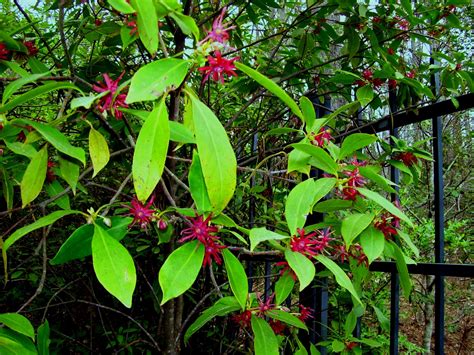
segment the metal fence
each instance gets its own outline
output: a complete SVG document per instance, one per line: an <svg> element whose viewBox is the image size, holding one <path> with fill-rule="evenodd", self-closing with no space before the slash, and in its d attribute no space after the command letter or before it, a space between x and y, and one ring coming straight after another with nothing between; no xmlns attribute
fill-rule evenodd
<svg viewBox="0 0 474 355"><path fill-rule="evenodd" d="M444 256L444 203L442 122L443 116L471 109L474 105L474 94L470 93L456 98L459 105L455 106L451 100L446 100L421 107L414 111L406 111L388 115L376 121L350 129L338 138L339 139L356 132L373 133L389 132L393 136L397 136L399 128L423 121L431 120L432 124L434 170L435 234L434 247L435 263L419 263L415 265L408 265L409 274L434 275L435 298L434 305L434 346L436 354L444 354L445 306L445 297L444 280L445 276L469 278L474 278L474 264L446 264ZM329 306L328 282L327 278L316 278L312 285L300 294L300 299L307 305L315 310L314 318L307 322L309 332L305 341L316 344L327 339L329 326L328 312ZM399 332L400 290L399 279L395 262L375 261L370 266L370 271L386 273L390 274L390 354L399 354ZM256 263L264 263L265 281L265 299L271 290L271 265L276 260L273 256L260 257L249 257L247 272L249 276L254 275ZM255 220L255 200L251 198L249 218L251 228ZM308 217L308 224L318 223L322 218L321 214L313 214ZM322 117L330 111L319 105L316 108L317 116ZM398 184L398 172L395 168L391 170L391 180ZM390 107L392 112L396 112L394 96L389 96ZM361 329L359 320L354 333L355 337L360 337ZM253 149L255 153L258 139L257 133L253 140ZM325 100L325 108L330 109L330 100ZM324 354L328 351L323 347L319 347L319 351ZM318 171L313 171L314 177L318 177ZM252 289L252 277L249 282ZM432 84L436 87L435 79Z"/></svg>

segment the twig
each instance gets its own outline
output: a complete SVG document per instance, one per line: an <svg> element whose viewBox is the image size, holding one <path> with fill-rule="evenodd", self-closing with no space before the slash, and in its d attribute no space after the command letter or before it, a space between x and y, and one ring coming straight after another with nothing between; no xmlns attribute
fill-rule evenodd
<svg viewBox="0 0 474 355"><path fill-rule="evenodd" d="M164 167L164 168L167 174L169 174L174 181L184 189L188 192L190 192L190 191L189 187L185 184L169 169L165 166Z"/></svg>
<svg viewBox="0 0 474 355"><path fill-rule="evenodd" d="M67 44L66 39L64 32L64 10L65 0L60 0L58 5L59 9L58 28L62 45L68 65L68 67L72 75L75 73L74 68L72 61Z"/></svg>
<svg viewBox="0 0 474 355"><path fill-rule="evenodd" d="M124 180L117 190L116 192L109 202L107 207L106 208L102 213L101 216L104 217L108 214L112 205L116 200L131 178L132 177L132 173L130 173Z"/></svg>
<svg viewBox="0 0 474 355"><path fill-rule="evenodd" d="M223 296L218 285L216 281L215 276L212 269L212 262L209 266L209 271L211 280L216 290L216 291L220 298L223 298Z"/></svg>

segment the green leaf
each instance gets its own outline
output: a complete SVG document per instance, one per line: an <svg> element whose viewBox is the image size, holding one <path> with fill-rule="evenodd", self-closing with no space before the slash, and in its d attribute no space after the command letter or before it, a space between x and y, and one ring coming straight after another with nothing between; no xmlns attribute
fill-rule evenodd
<svg viewBox="0 0 474 355"><path fill-rule="evenodd" d="M5 145L6 143L7 148L14 152L16 154L25 156L31 159L35 156L37 152L35 148L30 144L17 142L9 142L5 140Z"/></svg>
<svg viewBox="0 0 474 355"><path fill-rule="evenodd" d="M6 169L2 169L0 170L2 179L1 178L3 195L6 203L7 210L9 210L13 208L13 199L14 191L12 182L7 173Z"/></svg>
<svg viewBox="0 0 474 355"><path fill-rule="evenodd" d="M262 227L263 228L252 228L250 231L249 237L250 241L250 250L253 251L259 243L270 240L282 240L290 238L289 236L279 234Z"/></svg>
<svg viewBox="0 0 474 355"><path fill-rule="evenodd" d="M131 14L135 13L135 9L125 0L108 0L108 3L116 10L125 14Z"/></svg>
<svg viewBox="0 0 474 355"><path fill-rule="evenodd" d="M286 300L291 293L294 287L295 281L293 278L292 272L288 271L286 271L278 280L275 284L275 294L276 304L279 305Z"/></svg>
<svg viewBox="0 0 474 355"><path fill-rule="evenodd" d="M317 168L327 172L333 175L336 175L338 170L338 165L331 157L326 151L319 147L314 146L310 144L298 143L290 145L294 148L312 156L313 160L312 158L309 163Z"/></svg>
<svg viewBox="0 0 474 355"><path fill-rule="evenodd" d="M214 305L207 309L197 318L195 322L190 325L184 335L184 342L186 343L192 335L204 326L204 325L217 316L223 316L231 312L236 311L240 309L240 305L237 300L233 297L223 297L217 301Z"/></svg>
<svg viewBox="0 0 474 355"><path fill-rule="evenodd" d="M4 103L19 89L25 85L29 83L33 82L46 75L48 73L44 73L40 74L35 74L20 78L8 84L5 88L3 92L2 100L2 104L6 104Z"/></svg>
<svg viewBox="0 0 474 355"><path fill-rule="evenodd" d="M133 157L132 170L135 190L138 199L144 203L152 193L159 181L164 168L168 147L170 134L166 106L164 97L156 108L152 111L143 125L138 136Z"/></svg>
<svg viewBox="0 0 474 355"><path fill-rule="evenodd" d="M50 143L59 151L67 155L80 161L85 165L85 154L82 148L75 147L71 145L67 137L56 128L52 126L42 123L34 121L22 120L14 120L23 123L23 124L32 126L44 139Z"/></svg>
<svg viewBox="0 0 474 355"><path fill-rule="evenodd" d="M315 276L315 267L312 261L302 254L298 252L294 252L290 250L285 250L285 258L291 268L295 273L299 281L300 285L299 291L301 291L309 285L313 280Z"/></svg>
<svg viewBox="0 0 474 355"><path fill-rule="evenodd" d="M102 228L97 223L94 227L94 234L92 240L92 251L93 267L98 280L106 290L124 304L127 308L131 308L133 294L136 284L136 271L133 259L126 248L113 238Z"/></svg>
<svg viewBox="0 0 474 355"><path fill-rule="evenodd" d="M182 124L175 121L169 121L170 131L170 140L183 144L191 143L195 143L195 140L193 134L187 127Z"/></svg>
<svg viewBox="0 0 474 355"><path fill-rule="evenodd" d="M61 176L67 183L71 188L73 192L73 194L75 194L80 170L79 165L78 165L71 161L60 157L59 160L59 164L60 174Z"/></svg>
<svg viewBox="0 0 474 355"><path fill-rule="evenodd" d="M360 239L360 243L364 252L368 259L369 264L380 256L382 255L384 249L385 243L385 238L382 232L373 226L370 226L364 230L361 234Z"/></svg>
<svg viewBox="0 0 474 355"><path fill-rule="evenodd" d="M103 136L100 132L91 127L89 134L89 152L91 157L92 163L94 170L93 177L95 177L99 171L103 169L107 164L110 158L110 154L107 142Z"/></svg>
<svg viewBox="0 0 474 355"><path fill-rule="evenodd" d="M202 170L213 212L218 213L224 209L233 196L236 184L236 176L237 164L234 152L224 128L212 111L204 104L191 94L193 119L196 139Z"/></svg>
<svg viewBox="0 0 474 355"><path fill-rule="evenodd" d="M315 256L315 259L319 261L323 265L334 274L336 282L342 287L349 291L355 300L361 305L362 303L352 283L349 278L343 270L333 261L327 257L321 254Z"/></svg>
<svg viewBox="0 0 474 355"><path fill-rule="evenodd" d="M38 354L41 355L49 355L49 346L51 342L50 337L50 330L48 321L46 320L43 324L38 327L37 345L38 349Z"/></svg>
<svg viewBox="0 0 474 355"><path fill-rule="evenodd" d="M248 294L248 280L244 268L238 259L228 249L222 250L222 254L230 285L232 292L244 311L247 302Z"/></svg>
<svg viewBox="0 0 474 355"><path fill-rule="evenodd" d="M346 345L342 342L336 339L334 339L331 345L332 351L339 353L346 349Z"/></svg>
<svg viewBox="0 0 474 355"><path fill-rule="evenodd" d="M25 317L19 314L15 313L4 313L0 315L0 323L3 323L7 327L34 340L35 338L35 334L34 329L29 320Z"/></svg>
<svg viewBox="0 0 474 355"><path fill-rule="evenodd" d="M302 96L300 99L300 104L304 118L306 125L307 128L312 128L316 119L316 115L313 103L306 96Z"/></svg>
<svg viewBox="0 0 474 355"><path fill-rule="evenodd" d="M32 340L24 335L18 333L5 327L0 327L0 348L3 355L23 355L38 354Z"/></svg>
<svg viewBox="0 0 474 355"><path fill-rule="evenodd" d="M22 205L22 209L23 208L35 199L39 195L41 191L46 177L48 158L47 146L45 146L38 152L37 152L28 165L23 176L20 186L21 190Z"/></svg>
<svg viewBox="0 0 474 355"><path fill-rule="evenodd" d="M235 62L236 68L240 70L256 81L265 88L283 101L291 110L296 116L303 120L305 119L297 104L286 92L273 81L257 71L239 62Z"/></svg>
<svg viewBox="0 0 474 355"><path fill-rule="evenodd" d="M61 82L49 82L44 84L33 89L29 90L25 93L21 95L17 96L4 105L0 106L0 113L5 113L11 110L20 105L24 104L33 99L44 94L54 91L62 89L72 89L80 91L81 90L71 83Z"/></svg>
<svg viewBox="0 0 474 355"><path fill-rule="evenodd" d="M399 209L389 201L377 193L368 189L359 187L358 190L360 193L376 203L392 214L404 221L411 227L413 228L413 224L409 218Z"/></svg>
<svg viewBox="0 0 474 355"><path fill-rule="evenodd" d="M96 100L109 94L111 92L107 91L102 92L96 95L92 95L80 97L75 98L71 100L70 104L70 108L73 109L80 107L85 107L83 108L89 109Z"/></svg>
<svg viewBox="0 0 474 355"><path fill-rule="evenodd" d="M358 168L362 176L371 180L379 186L385 191L392 193L396 193L396 190L390 185L394 185L394 183L382 176L377 173L378 169L378 167L374 166L362 166Z"/></svg>
<svg viewBox="0 0 474 355"><path fill-rule="evenodd" d="M404 241L413 252L417 258L418 256L419 258L419 250L413 242L408 234L407 234L402 231L398 230L398 231L397 235Z"/></svg>
<svg viewBox="0 0 474 355"><path fill-rule="evenodd" d="M58 265L63 264L72 260L79 259L92 255L92 250L91 245L94 232L94 226L90 224L85 224L76 229L62 245L54 257L50 262L51 265ZM111 223L111 227L109 228L103 224L103 222L99 220L96 221L110 236L118 241L122 240L128 232L128 227L132 221L131 217L112 216L114 217L110 217Z"/></svg>
<svg viewBox="0 0 474 355"><path fill-rule="evenodd" d="M310 169L309 162L311 158L311 156L310 155L298 150L294 149L288 155L288 163L287 172L289 173L293 171L296 171L309 175Z"/></svg>
<svg viewBox="0 0 474 355"><path fill-rule="evenodd" d="M353 214L346 217L342 222L341 229L341 233L345 242L347 250L351 246L354 239L365 229L371 224L375 216L371 214L363 214L359 213L357 214Z"/></svg>
<svg viewBox="0 0 474 355"><path fill-rule="evenodd" d="M341 149L339 155L339 159L343 159L348 156L354 152L367 146L378 140L377 136L369 134L361 133L350 134L347 138L345 138L341 146Z"/></svg>
<svg viewBox="0 0 474 355"><path fill-rule="evenodd" d="M197 43L199 40L199 29L195 21L192 17L185 15L180 12L174 12L169 15L175 20L175 21L178 25L184 34L189 35L193 35Z"/></svg>
<svg viewBox="0 0 474 355"><path fill-rule="evenodd" d="M331 199L323 201L315 205L313 211L321 213L325 213L330 212L346 209L352 207L353 203L352 201L336 199Z"/></svg>
<svg viewBox="0 0 474 355"><path fill-rule="evenodd" d="M313 179L308 179L296 185L290 192L285 204L285 216L291 236L297 233L297 228L303 228L307 217L311 210L314 203L315 187L315 183Z"/></svg>
<svg viewBox="0 0 474 355"><path fill-rule="evenodd" d="M411 292L412 285L408 271L408 270L404 255L400 248L392 241L387 241L393 249L393 253L395 258L396 264L400 279L400 283L404 292L405 297L408 298Z"/></svg>
<svg viewBox="0 0 474 355"><path fill-rule="evenodd" d="M312 207L315 204L329 193L336 184L337 183L337 179L333 178L320 178L315 181L314 187L315 186L316 193L315 193L313 202Z"/></svg>
<svg viewBox="0 0 474 355"><path fill-rule="evenodd" d="M2 249L4 253L16 242L24 236L30 233L35 230L52 224L62 217L73 214L81 213L73 210L67 211L60 210L62 211L56 211L46 216L39 219L31 224L18 229L6 239L4 243Z"/></svg>
<svg viewBox="0 0 474 355"><path fill-rule="evenodd" d="M376 306L372 306L372 307L374 310L381 327L381 328L387 332L389 332L390 328L390 321L388 317L378 308Z"/></svg>
<svg viewBox="0 0 474 355"><path fill-rule="evenodd" d="M176 88L180 86L184 79L188 71L191 64L189 61L173 58L167 58L153 62L141 67L134 75L131 81L131 85L127 95L126 101L128 104L136 102L155 100L161 96L168 88Z"/></svg>
<svg viewBox="0 0 474 355"><path fill-rule="evenodd" d="M273 309L274 310L270 310L265 314L272 318L283 322L295 327L308 331L308 329L306 325L298 318L292 314L289 313L281 310Z"/></svg>
<svg viewBox="0 0 474 355"><path fill-rule="evenodd" d="M198 276L204 257L205 247L197 241L192 241L187 243L186 243L171 253L164 263L159 272L159 283L163 292L163 296L161 306L171 299L177 297L187 291L192 285Z"/></svg>
<svg viewBox="0 0 474 355"><path fill-rule="evenodd" d="M158 19L156 11L153 0L131 0L130 2L133 7L136 11L137 15L137 21L138 33L143 44L150 54L153 56L156 52L158 48Z"/></svg>
<svg viewBox="0 0 474 355"><path fill-rule="evenodd" d="M192 162L189 172L188 177L189 186L191 193L191 195L196 205L198 212L207 212L212 210L212 207L209 198L202 170L200 159L197 151L193 151L193 155Z"/></svg>
<svg viewBox="0 0 474 355"><path fill-rule="evenodd" d="M362 106L366 106L368 104L372 101L374 97L374 92L370 85L366 85L357 89L356 94L357 99L360 103Z"/></svg>
<svg viewBox="0 0 474 355"><path fill-rule="evenodd" d="M255 355L279 355L279 351L278 340L273 331L271 327L265 320L252 315L251 320L251 324L254 335L254 351Z"/></svg>
<svg viewBox="0 0 474 355"><path fill-rule="evenodd" d="M49 196L53 197L63 192L64 188L60 183L59 181L55 179L55 180L45 185L45 189ZM56 205L65 210L69 210L71 209L69 196L66 194L54 200L52 203Z"/></svg>

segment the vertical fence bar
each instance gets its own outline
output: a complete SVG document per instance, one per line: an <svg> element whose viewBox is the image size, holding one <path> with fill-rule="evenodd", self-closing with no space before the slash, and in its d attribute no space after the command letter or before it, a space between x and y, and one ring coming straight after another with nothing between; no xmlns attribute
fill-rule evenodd
<svg viewBox="0 0 474 355"><path fill-rule="evenodd" d="M444 263L444 192L443 169L443 156L442 133L442 117L434 117L432 120L433 146L434 170L434 180L435 232L435 263ZM444 304L445 300L444 293L444 277L440 275L435 275L435 354L444 354ZM436 74L431 76L431 83L437 95L439 90L439 75ZM430 63L434 65L435 61L431 57Z"/></svg>
<svg viewBox="0 0 474 355"><path fill-rule="evenodd" d="M400 292L399 276L397 272L392 272L391 275L390 320L390 354L394 355L398 354L399 332L399 314ZM395 89L389 89L389 103L391 114L397 111L396 93ZM391 165L390 174L391 181L398 185L399 181L399 170L392 166ZM391 127L390 131L390 135L398 138L398 129ZM392 201L396 200L397 198L396 194L392 194L391 197ZM394 187L398 192L398 186Z"/></svg>
<svg viewBox="0 0 474 355"><path fill-rule="evenodd" d="M251 195L249 203L249 227L250 229L254 227L255 219L255 198ZM253 265L250 259L247 263L247 269L248 281L249 291L252 292L253 286L253 278L252 280L253 272ZM251 149L252 153L256 153L257 149L258 139L258 133L255 133L252 139ZM252 175L250 182L250 187L255 186L255 175Z"/></svg>

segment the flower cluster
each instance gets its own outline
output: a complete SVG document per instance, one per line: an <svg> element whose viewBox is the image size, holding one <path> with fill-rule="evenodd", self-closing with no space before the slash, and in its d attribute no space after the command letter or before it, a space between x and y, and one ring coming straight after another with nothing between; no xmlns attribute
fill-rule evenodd
<svg viewBox="0 0 474 355"><path fill-rule="evenodd" d="M125 93L118 93L119 82L122 78L124 73L123 73L115 80L111 79L108 74L103 74L104 79L105 83L100 81L97 85L93 85L93 90L100 93L104 92L108 92L105 96L101 97L97 107L101 113L102 112L109 110L116 119L122 119L123 113L117 108L121 107L128 108L128 104L125 103L126 95Z"/></svg>
<svg viewBox="0 0 474 355"><path fill-rule="evenodd" d="M411 152L401 152L394 156L394 159L404 162L402 163L408 167L412 166L418 162L418 160L416 156Z"/></svg>
<svg viewBox="0 0 474 355"><path fill-rule="evenodd" d="M55 167L56 164L52 161L48 159L47 166L46 180L50 183L54 181L56 178L55 172L54 172L52 168Z"/></svg>
<svg viewBox="0 0 474 355"><path fill-rule="evenodd" d="M311 144L316 145L314 146L322 147L326 146L329 142L333 140L333 138L330 130L323 127L321 127L318 133L312 132L308 135L309 140Z"/></svg>
<svg viewBox="0 0 474 355"><path fill-rule="evenodd" d="M245 310L244 312L237 314L233 315L231 319L238 325L242 328L244 328L249 327L251 323L251 319L252 313L250 310Z"/></svg>
<svg viewBox="0 0 474 355"><path fill-rule="evenodd" d="M383 79L379 78L375 78L373 77L373 73L371 69L367 69L362 72L362 76L363 80L356 80L355 83L357 86L362 87L366 85L371 85L375 88L378 88L383 85L384 81Z"/></svg>
<svg viewBox="0 0 474 355"><path fill-rule="evenodd" d="M351 171L344 171L343 173L348 177L347 181L347 185L343 187L342 192L342 198L346 200L350 200L354 201L360 194L357 189L357 187L361 187L365 185L366 181L360 173L359 167L368 164L364 161L360 162L354 159L351 164L357 166Z"/></svg>
<svg viewBox="0 0 474 355"><path fill-rule="evenodd" d="M314 314L314 310L312 308L304 306L305 305L299 304L300 314L298 317L301 321L305 322L310 319L315 317L312 315Z"/></svg>
<svg viewBox="0 0 474 355"><path fill-rule="evenodd" d="M156 219L155 215L156 211L152 206L155 198L154 194L149 201L144 206L135 196L130 204L128 216L133 216L133 220L129 227L131 227L138 223L141 228L146 230L148 225Z"/></svg>
<svg viewBox="0 0 474 355"><path fill-rule="evenodd" d="M279 272L280 276L284 276L286 273L290 273L289 274L293 279L295 282L297 279L297 277L293 270L290 267L287 261L280 261L274 264L276 265L274 266L281 267L280 271Z"/></svg>
<svg viewBox="0 0 474 355"><path fill-rule="evenodd" d="M355 244L351 246L349 250L346 249L345 245L341 244L334 248L333 252L333 256L339 259L343 263L347 261L351 258L357 260L358 265L365 264L368 268L368 259L364 252L363 252L362 248L359 244Z"/></svg>
<svg viewBox="0 0 474 355"><path fill-rule="evenodd" d="M202 43L208 41L217 42L223 44L229 40L230 36L228 32L236 27L234 26L230 26L223 24L223 19L228 8L224 7L219 15L213 22L212 28L208 33L206 37L200 42Z"/></svg>
<svg viewBox="0 0 474 355"><path fill-rule="evenodd" d="M387 212L382 215L379 220L374 223L374 227L378 229L383 233L385 238L389 240L398 234L397 229L400 228L400 218L392 214ZM397 199L394 203L395 207L396 205L399 209L401 208L400 204Z"/></svg>
<svg viewBox="0 0 474 355"><path fill-rule="evenodd" d="M9 51L4 43L0 43L0 60L8 60L8 57L10 53L10 51Z"/></svg>
<svg viewBox="0 0 474 355"><path fill-rule="evenodd" d="M189 240L198 240L205 248L205 254L202 266L211 265L213 259L218 265L222 264L221 254L221 250L226 248L226 246L219 243L219 237L214 234L218 232L218 228L210 225L211 214L205 220L202 215L197 215L194 217L187 217L190 226L181 232L182 238L178 241L182 243Z"/></svg>
<svg viewBox="0 0 474 355"><path fill-rule="evenodd" d="M308 256L312 256L320 254L329 247L329 242L334 239L329 237L331 233L329 228L322 231L317 231L307 234L305 233L304 229L297 229L297 235L292 236L290 243L290 247L292 251L298 252L304 255Z"/></svg>
<svg viewBox="0 0 474 355"><path fill-rule="evenodd" d="M13 51L14 58L18 60L21 60L26 59L29 57L34 57L39 51L37 47L36 46L34 41L24 41L23 44L26 48L26 53L21 51ZM0 43L0 60L9 60L12 53L12 51L8 49L5 43L1 42Z"/></svg>

